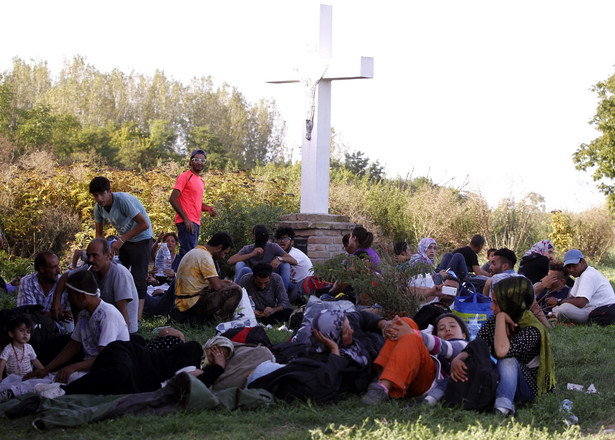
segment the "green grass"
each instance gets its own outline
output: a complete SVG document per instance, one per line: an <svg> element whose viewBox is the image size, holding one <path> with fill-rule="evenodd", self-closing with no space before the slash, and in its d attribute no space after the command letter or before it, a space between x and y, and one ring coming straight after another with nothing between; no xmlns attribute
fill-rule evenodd
<svg viewBox="0 0 615 440"><path fill-rule="evenodd" d="M254 411L206 411L199 413L179 413L167 416L131 416L65 430L55 429L42 434L31 427L31 417L15 420L2 420L1 438L14 439L20 438L89 439L170 439L175 440L209 438L223 439L268 438L301 439L313 438L404 439L508 439L523 440L592 438L597 439L615 438L615 432L600 432L603 427L615 426L615 389L614 370L615 327L580 326L576 327L560 325L550 332L555 360L558 384L556 391L540 398L530 405L519 409L514 418L503 419L492 415L435 407L419 407L407 408L408 400L394 401L374 408L362 406L359 396L345 396L338 405L320 406L299 403L289 404L279 403ZM558 410L561 401L567 398L574 402L573 412L579 417L580 425L568 428ZM187 337L201 342L215 334L214 328L179 327ZM599 394L586 394L565 389L568 382L585 385L595 384ZM139 333L150 338L154 328L165 324L165 319L152 319L144 322ZM269 329L268 333L273 342L287 340L288 333ZM11 300L0 294L0 303Z"/></svg>

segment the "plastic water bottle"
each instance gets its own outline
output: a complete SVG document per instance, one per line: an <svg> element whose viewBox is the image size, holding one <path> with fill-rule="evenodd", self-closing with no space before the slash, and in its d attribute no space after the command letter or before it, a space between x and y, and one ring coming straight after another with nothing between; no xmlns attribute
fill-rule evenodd
<svg viewBox="0 0 615 440"><path fill-rule="evenodd" d="M568 426L575 425L573 424L578 424L578 417L572 413L573 403L568 399L563 400L559 410L566 418L565 421Z"/></svg>
<svg viewBox="0 0 615 440"><path fill-rule="evenodd" d="M171 257L170 252L167 246L167 243L162 243L160 248L156 254L155 263L157 270L156 276L165 276L164 270L171 268Z"/></svg>
<svg viewBox="0 0 615 440"><path fill-rule="evenodd" d="M479 316L477 313L473 318L470 319L467 326L470 333L470 340L474 340L477 334L481 327L481 324L478 322Z"/></svg>

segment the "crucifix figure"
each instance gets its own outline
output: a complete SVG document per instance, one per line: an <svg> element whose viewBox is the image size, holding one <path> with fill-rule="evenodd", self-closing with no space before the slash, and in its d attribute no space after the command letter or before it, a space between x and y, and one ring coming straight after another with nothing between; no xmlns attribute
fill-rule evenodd
<svg viewBox="0 0 615 440"><path fill-rule="evenodd" d="M320 4L320 14L318 50L316 56L309 60L306 66L299 69L299 78L274 81L268 81L273 84L302 82L306 89L306 113L302 146L301 193L301 213L328 214L330 150L331 134L331 83L335 80L373 78L373 58L361 57L351 61L350 65L332 58L332 6Z"/></svg>

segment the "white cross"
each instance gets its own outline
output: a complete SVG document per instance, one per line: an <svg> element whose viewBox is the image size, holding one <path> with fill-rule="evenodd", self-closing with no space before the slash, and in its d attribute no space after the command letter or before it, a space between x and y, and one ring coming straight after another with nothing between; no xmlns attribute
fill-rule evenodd
<svg viewBox="0 0 615 440"><path fill-rule="evenodd" d="M373 58L366 57L350 60L332 60L332 6L320 4L320 13L318 53L308 61L307 65L299 69L299 78L267 82L276 84L301 82L306 85L307 95L307 113L305 119L302 147L301 196L301 202L300 213L307 213L328 214L329 188L330 147L331 137L331 83L335 80L341 80L373 78Z"/></svg>

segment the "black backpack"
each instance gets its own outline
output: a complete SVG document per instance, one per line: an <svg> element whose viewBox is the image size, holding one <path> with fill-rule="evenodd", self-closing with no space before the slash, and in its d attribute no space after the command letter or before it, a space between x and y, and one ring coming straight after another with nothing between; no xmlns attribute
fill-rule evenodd
<svg viewBox="0 0 615 440"><path fill-rule="evenodd" d="M416 323L419 329L420 330L424 330L431 324L433 325L436 319L441 315L447 313L452 313L450 308L447 306L438 302L439 303L432 303L423 305L417 312L413 318L412 318Z"/></svg>
<svg viewBox="0 0 615 440"><path fill-rule="evenodd" d="M590 324L597 324L601 326L606 326L615 323L615 304L612 304L598 307L590 312L588 320Z"/></svg>
<svg viewBox="0 0 615 440"><path fill-rule="evenodd" d="M486 411L490 411L493 407L499 382L499 374L496 366L490 356L490 352L488 344L482 338L477 338L468 344L465 351L469 354L465 361L467 366L468 380L465 382L455 382L450 377L442 401L443 406L456 407L460 407L466 410Z"/></svg>
<svg viewBox="0 0 615 440"><path fill-rule="evenodd" d="M10 320L21 314L25 314L29 315L34 324L31 335L30 343L35 350L40 346L50 339L58 335L59 331L53 319L46 314L42 305L37 304L35 305L26 305L14 308L0 310L0 346L3 347L11 342L7 330L7 325Z"/></svg>

